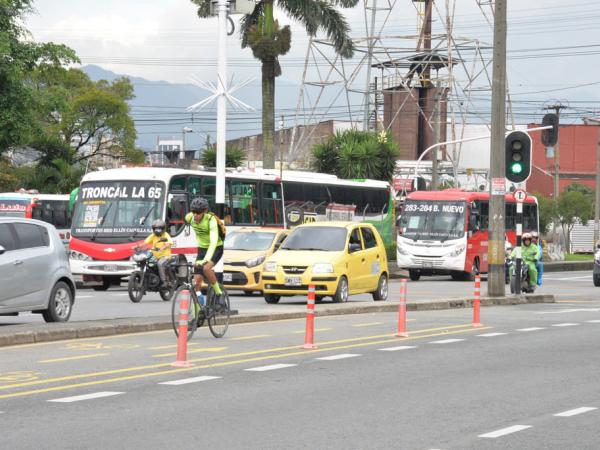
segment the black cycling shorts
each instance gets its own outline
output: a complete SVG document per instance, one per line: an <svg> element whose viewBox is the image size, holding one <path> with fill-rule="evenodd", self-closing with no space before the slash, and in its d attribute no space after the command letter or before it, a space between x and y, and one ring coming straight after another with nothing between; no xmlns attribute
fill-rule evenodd
<svg viewBox="0 0 600 450"><path fill-rule="evenodd" d="M219 262L223 255L223 245L217 246L210 261L215 265ZM208 249L206 248L198 248L197 258L196 261L204 260ZM202 267L197 265L195 267L195 273L202 274Z"/></svg>

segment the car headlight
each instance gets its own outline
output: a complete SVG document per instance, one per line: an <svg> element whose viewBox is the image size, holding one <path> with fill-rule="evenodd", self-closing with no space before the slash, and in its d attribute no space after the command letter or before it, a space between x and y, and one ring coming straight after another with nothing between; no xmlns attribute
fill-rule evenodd
<svg viewBox="0 0 600 450"><path fill-rule="evenodd" d="M69 253L69 258L72 259L82 261L91 261L92 259L91 257L80 252L73 250L72 249Z"/></svg>
<svg viewBox="0 0 600 450"><path fill-rule="evenodd" d="M274 262L267 262L264 267L264 271L269 272L276 272L277 270L277 264Z"/></svg>
<svg viewBox="0 0 600 450"><path fill-rule="evenodd" d="M459 244L459 245L447 255L450 257L455 257L459 255L465 251L465 245L463 244Z"/></svg>
<svg viewBox="0 0 600 450"><path fill-rule="evenodd" d="M263 262L264 262L265 258L265 256L264 255L246 260L245 263L246 267L250 268L253 267L257 266Z"/></svg>
<svg viewBox="0 0 600 450"><path fill-rule="evenodd" d="M314 274L321 273L333 273L333 268L332 264L328 263L317 263L313 265L312 272Z"/></svg>

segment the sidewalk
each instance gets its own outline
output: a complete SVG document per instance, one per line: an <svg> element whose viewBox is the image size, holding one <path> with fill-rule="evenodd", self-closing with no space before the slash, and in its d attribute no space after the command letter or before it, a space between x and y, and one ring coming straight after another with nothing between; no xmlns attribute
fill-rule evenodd
<svg viewBox="0 0 600 450"><path fill-rule="evenodd" d="M158 317L117 319L75 322L52 324L34 324L10 325L0 328L0 347L5 346L29 344L69 339L86 338L152 331L172 329L171 319L168 315ZM399 301L385 301L381 302L360 304L353 303L339 304L317 304L315 311L317 316L353 314L380 312L398 312ZM412 302L407 302L407 311L419 311L442 310L458 308L472 308L474 298L454 298ZM501 297L495 298L481 297L481 306L508 305L542 303L555 303L554 295L544 294L533 294L531 295ZM231 316L230 324L304 318L306 314L304 306L301 311L287 312L269 312L258 314L241 314Z"/></svg>

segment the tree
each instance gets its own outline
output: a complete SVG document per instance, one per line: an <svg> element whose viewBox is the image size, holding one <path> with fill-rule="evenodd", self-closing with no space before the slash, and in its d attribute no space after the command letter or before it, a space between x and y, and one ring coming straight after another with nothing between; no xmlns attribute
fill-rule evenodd
<svg viewBox="0 0 600 450"><path fill-rule="evenodd" d="M540 233L546 233L551 223L556 216L556 202L540 193L532 193L537 198L538 202L538 209L539 229Z"/></svg>
<svg viewBox="0 0 600 450"><path fill-rule="evenodd" d="M274 18L273 11L276 6L303 25L310 36L315 36L319 30L324 30L338 54L345 58L353 57L354 46L349 35L349 26L344 18L334 7L353 8L359 0L258 0L252 13L243 17L241 25L242 48L250 47L254 57L261 61L262 69L262 126L263 148L263 168L274 169L275 154L274 147L275 113L274 109L275 93L275 78L282 74L278 60L278 56L288 53L291 43L291 31L289 26L281 27ZM198 6L198 17L203 18L209 17L211 0L190 0Z"/></svg>
<svg viewBox="0 0 600 450"><path fill-rule="evenodd" d="M243 165L246 158L246 154L244 150L240 148L236 147L226 147L226 167L235 168ZM201 158L201 164L206 167L216 167L216 148L212 146L205 149L202 154Z"/></svg>
<svg viewBox="0 0 600 450"><path fill-rule="evenodd" d="M35 112L32 106L35 102L33 89L28 82L28 76L33 71L61 67L67 64L79 62L73 50L65 46L51 43L37 43L27 40L29 34L22 24L27 14L32 12L32 0L0 0L0 155L12 147L27 144L34 133L35 128Z"/></svg>
<svg viewBox="0 0 600 450"><path fill-rule="evenodd" d="M569 191L565 190L558 198L555 215L555 219L561 226L566 238L567 249L570 249L570 234L574 224L578 221L586 226L588 222L593 216L592 201L582 193L578 191Z"/></svg>
<svg viewBox="0 0 600 450"><path fill-rule="evenodd" d="M368 178L388 181L392 179L399 150L388 132L366 132L354 130L335 133L326 143L316 145L313 149L314 169L319 172L334 174L342 178L350 179L355 178Z"/></svg>

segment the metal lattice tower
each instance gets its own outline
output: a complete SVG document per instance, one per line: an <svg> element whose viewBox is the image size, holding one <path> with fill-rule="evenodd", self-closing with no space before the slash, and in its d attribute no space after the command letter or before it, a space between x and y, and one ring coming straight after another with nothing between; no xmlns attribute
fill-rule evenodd
<svg viewBox="0 0 600 450"><path fill-rule="evenodd" d="M331 43L325 39L310 38L308 45L287 162L292 163L298 158L300 150L313 141L317 123L334 116L336 120L348 122L352 128L377 130L386 129L402 114L406 114L405 107L411 103L418 105L416 111L425 134L434 132L435 120L440 124L439 110L436 117L417 96L425 89L434 88L444 95L445 121L442 125L444 135L449 141L464 137L466 122L479 119L483 125L489 123L478 111L476 94L491 92L492 81L490 44L483 43L479 39L460 36L453 31L457 0L363 0L364 27L352 27L363 30L361 36L353 39L356 50L353 60L345 60L334 53ZM415 34L398 34L397 23L411 5L415 10L419 32ZM474 0L485 22L493 28L493 0ZM383 97L396 93L404 93L402 103L384 111ZM451 161L458 161L462 145L456 144L446 154ZM433 31L431 25L434 20L435 26ZM444 8L437 8L441 2Z"/></svg>

